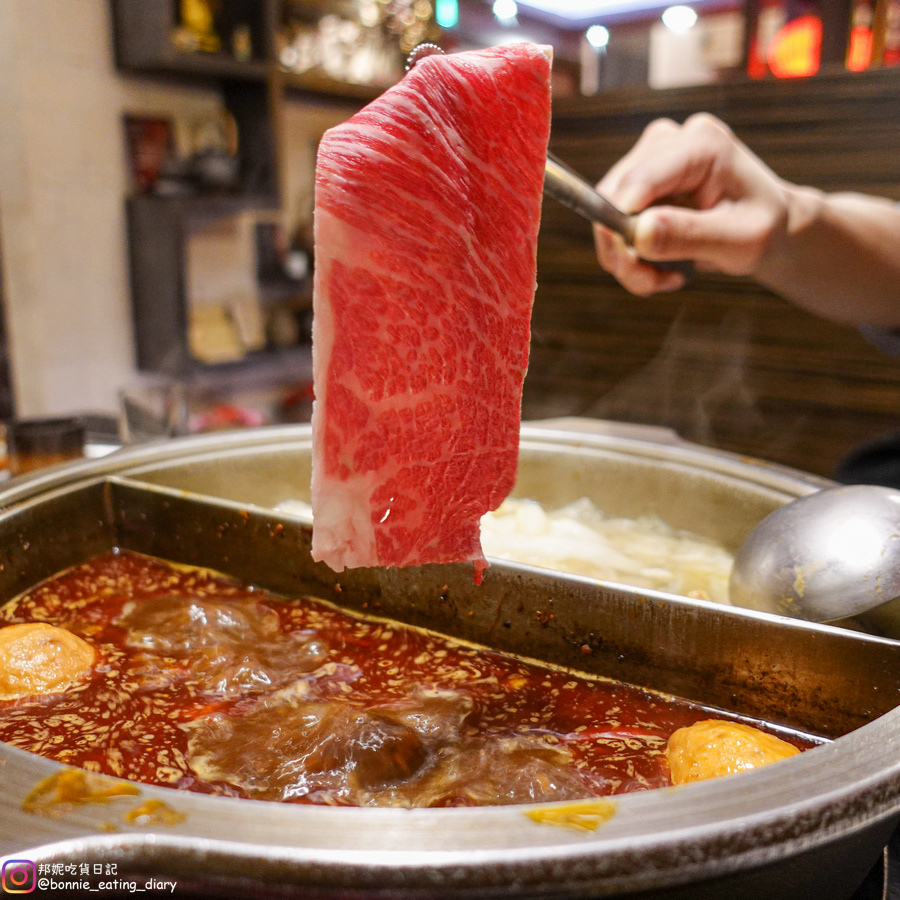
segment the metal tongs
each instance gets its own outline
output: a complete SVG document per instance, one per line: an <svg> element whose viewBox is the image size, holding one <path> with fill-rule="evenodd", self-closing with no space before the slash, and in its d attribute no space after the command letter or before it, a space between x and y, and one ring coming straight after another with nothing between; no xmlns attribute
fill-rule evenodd
<svg viewBox="0 0 900 900"><path fill-rule="evenodd" d="M596 190L584 179L548 150L543 189L545 195L551 197L589 221L598 223L621 235L629 245L633 245L634 233L634 217L623 212Z"/></svg>
<svg viewBox="0 0 900 900"><path fill-rule="evenodd" d="M635 216L624 213L573 170L548 151L542 192L592 223L598 223L622 236L629 246L633 246L634 238ZM677 271L689 281L696 273L693 264L689 261L660 262L645 261L649 265L664 271ZM423 43L414 48L408 56L406 67L407 72L419 61L428 56L445 52L437 45L432 43Z"/></svg>
<svg viewBox="0 0 900 900"><path fill-rule="evenodd" d="M589 221L598 223L622 236L630 247L634 245L635 216L624 213L579 175L548 151L544 177L543 192ZM692 261L642 261L658 270L679 272L688 282L697 274Z"/></svg>

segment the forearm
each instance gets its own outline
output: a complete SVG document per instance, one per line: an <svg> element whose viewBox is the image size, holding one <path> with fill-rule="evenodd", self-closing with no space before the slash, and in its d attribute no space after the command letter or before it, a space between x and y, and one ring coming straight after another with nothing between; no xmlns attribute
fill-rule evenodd
<svg viewBox="0 0 900 900"><path fill-rule="evenodd" d="M754 275L758 281L780 295L813 312L836 321L857 325L864 324L887 328L900 327L900 207L885 199L850 193L825 194L817 190L785 184L788 212L784 234L773 237Z"/></svg>

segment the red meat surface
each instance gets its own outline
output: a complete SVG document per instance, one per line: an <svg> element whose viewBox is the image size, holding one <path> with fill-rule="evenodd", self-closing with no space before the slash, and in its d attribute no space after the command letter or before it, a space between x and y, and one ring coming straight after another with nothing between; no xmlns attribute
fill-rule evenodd
<svg viewBox="0 0 900 900"><path fill-rule="evenodd" d="M340 572L347 567L475 560L477 581L484 566L478 521L510 492L516 477L522 390L528 359L543 176L550 125L550 48L520 43L423 59L397 84L346 122L326 133L319 146L316 174L313 358L314 374L312 506L314 515L313 556Z"/></svg>

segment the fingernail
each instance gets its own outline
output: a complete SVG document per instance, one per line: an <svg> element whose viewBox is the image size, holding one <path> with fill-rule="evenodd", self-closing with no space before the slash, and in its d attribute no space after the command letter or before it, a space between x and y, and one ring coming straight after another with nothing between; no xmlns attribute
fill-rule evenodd
<svg viewBox="0 0 900 900"><path fill-rule="evenodd" d="M634 219L633 236L633 242L635 247L646 252L652 245L655 222L655 217L650 209L636 215Z"/></svg>
<svg viewBox="0 0 900 900"><path fill-rule="evenodd" d="M620 210L628 214L633 214L640 211L647 205L642 191L626 187L617 196L615 202Z"/></svg>

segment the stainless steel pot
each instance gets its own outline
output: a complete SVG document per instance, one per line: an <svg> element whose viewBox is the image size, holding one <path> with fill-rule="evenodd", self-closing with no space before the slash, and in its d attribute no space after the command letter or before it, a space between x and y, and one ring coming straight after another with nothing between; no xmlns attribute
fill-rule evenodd
<svg viewBox="0 0 900 900"><path fill-rule="evenodd" d="M827 735L836 740L777 765L741 776L615 798L615 815L593 833L534 823L520 807L439 810L335 809L230 800L141 785L141 796L59 810L53 818L26 812L22 805L38 781L61 770L58 764L0 744L0 856L32 860L40 866L116 866L116 880L177 880L179 890L222 896L357 898L506 897L847 898L879 856L900 814L900 643L883 638L517 566L494 564L476 589L470 565L335 573L310 561L308 523L275 515L270 507L287 499L307 499L310 431L299 426L187 438L130 450L12 482L0 494L0 602L58 570L114 546L222 570L280 592L307 591L486 645L600 674ZM577 421L523 427L518 493L554 506L585 495L613 514L658 513L664 520L735 544L769 510L826 482L800 473L687 444L665 431ZM135 802L160 799L186 817L178 824L139 826L125 821Z"/></svg>

